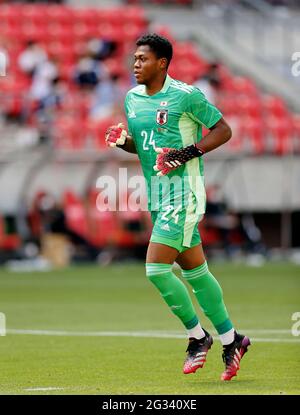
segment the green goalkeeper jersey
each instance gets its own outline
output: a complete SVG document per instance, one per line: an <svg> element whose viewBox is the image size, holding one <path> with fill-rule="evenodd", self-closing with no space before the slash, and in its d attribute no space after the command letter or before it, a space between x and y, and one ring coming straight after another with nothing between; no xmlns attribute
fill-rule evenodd
<svg viewBox="0 0 300 415"><path fill-rule="evenodd" d="M156 162L155 147L166 147L179 149L200 141L202 137L202 125L209 129L221 119L222 115L218 109L208 102L202 92L195 87L174 79L167 75L163 88L157 93L151 96L147 95L145 85L139 85L128 91L125 101L125 108L129 133L133 138L146 182L148 198L148 209L151 211L168 209L169 205L185 206L191 203L196 203L198 213L205 213L205 197L203 163L201 156L192 160L165 176L157 176L157 172L153 168Z"/></svg>

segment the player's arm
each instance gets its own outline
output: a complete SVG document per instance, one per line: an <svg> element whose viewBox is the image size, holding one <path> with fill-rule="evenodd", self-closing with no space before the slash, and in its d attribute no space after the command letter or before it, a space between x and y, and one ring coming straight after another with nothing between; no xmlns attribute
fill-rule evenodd
<svg viewBox="0 0 300 415"><path fill-rule="evenodd" d="M128 134L125 142L124 145L117 145L117 147L118 147L125 151L130 153L137 154L137 152L133 138L129 135Z"/></svg>
<svg viewBox="0 0 300 415"><path fill-rule="evenodd" d="M230 139L232 134L231 129L224 119L222 117L215 125L210 128L210 133L205 136L200 142L180 149L162 148L156 148L156 152L158 153L154 170L158 171L158 175L164 175L177 168L196 157L201 157L203 154L213 150L225 143Z"/></svg>
<svg viewBox="0 0 300 415"><path fill-rule="evenodd" d="M224 119L223 117L218 121L214 125L210 127L210 131L200 142L196 143L196 146L203 154L213 150L226 143L232 136L232 132L230 127Z"/></svg>
<svg viewBox="0 0 300 415"><path fill-rule="evenodd" d="M137 153L135 145L133 138L129 135L125 128L125 126L121 123L117 124L119 125L114 125L108 128L105 135L105 139L107 146L112 147L118 147L122 149L127 152L136 154Z"/></svg>
<svg viewBox="0 0 300 415"><path fill-rule="evenodd" d="M177 168L196 157L200 157L205 153L213 150L225 143L230 139L232 134L231 129L218 110L218 109L208 102L200 91L194 91L193 95L188 96L186 109L188 113L195 122L208 128L211 131L199 142L180 149L160 148L155 149L158 153L154 170L158 171L158 175L164 175Z"/></svg>

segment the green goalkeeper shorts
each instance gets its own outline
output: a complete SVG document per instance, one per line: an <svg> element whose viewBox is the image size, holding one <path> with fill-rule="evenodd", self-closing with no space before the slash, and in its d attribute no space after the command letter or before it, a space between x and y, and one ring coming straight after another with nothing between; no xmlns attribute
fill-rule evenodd
<svg viewBox="0 0 300 415"><path fill-rule="evenodd" d="M188 206L186 208L176 209L169 205L169 209L162 211L152 211L151 216L153 228L150 240L152 242L160 243L174 248L181 253L190 248L198 245L201 241L198 226L203 216L204 215L194 211Z"/></svg>

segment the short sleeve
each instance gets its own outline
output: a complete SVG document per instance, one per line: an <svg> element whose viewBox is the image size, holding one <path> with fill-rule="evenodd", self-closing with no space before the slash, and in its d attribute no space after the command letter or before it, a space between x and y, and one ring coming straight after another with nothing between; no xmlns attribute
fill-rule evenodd
<svg viewBox="0 0 300 415"><path fill-rule="evenodd" d="M186 111L191 118L196 122L204 126L209 129L217 123L222 117L222 113L212 104L207 100L202 92L196 87L190 94L186 94L185 99L185 105Z"/></svg>

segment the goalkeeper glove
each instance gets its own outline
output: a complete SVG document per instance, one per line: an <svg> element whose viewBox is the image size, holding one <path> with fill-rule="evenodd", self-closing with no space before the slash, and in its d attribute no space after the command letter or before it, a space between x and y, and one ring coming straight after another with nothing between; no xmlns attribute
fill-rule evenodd
<svg viewBox="0 0 300 415"><path fill-rule="evenodd" d="M196 157L201 157L204 153L204 151L200 149L194 144L178 150L171 148L157 148L155 149L158 154L156 160L156 164L153 170L158 171L157 175L160 176L168 174L171 171L176 169L190 160Z"/></svg>
<svg viewBox="0 0 300 415"><path fill-rule="evenodd" d="M114 125L108 128L105 134L105 141L107 145L107 146L112 147L121 146L125 144L128 134L125 128L124 124L120 123L118 125Z"/></svg>

